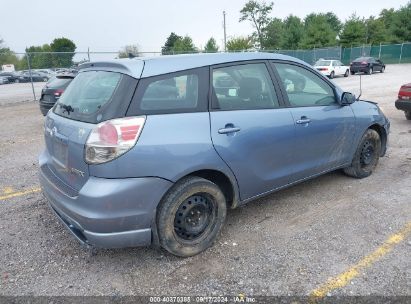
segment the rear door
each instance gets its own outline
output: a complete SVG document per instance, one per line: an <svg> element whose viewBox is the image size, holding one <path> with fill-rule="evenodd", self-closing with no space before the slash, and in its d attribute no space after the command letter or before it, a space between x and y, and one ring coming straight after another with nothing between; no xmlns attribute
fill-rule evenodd
<svg viewBox="0 0 411 304"><path fill-rule="evenodd" d="M295 166L294 180L299 180L339 166L348 162L352 148L355 131L355 119L351 106L341 106L337 101L334 90L331 84L302 65L288 63L274 62L274 66L281 81L296 128L296 147L294 156Z"/></svg>
<svg viewBox="0 0 411 304"><path fill-rule="evenodd" d="M213 67L211 71L212 81L212 104L210 113L212 141L217 152L233 171L239 184L241 200L244 200L287 184L294 162L292 153L294 148L295 128L293 118L288 108L281 107L281 100L277 94L279 90L277 84L273 83L266 62L247 62Z"/></svg>

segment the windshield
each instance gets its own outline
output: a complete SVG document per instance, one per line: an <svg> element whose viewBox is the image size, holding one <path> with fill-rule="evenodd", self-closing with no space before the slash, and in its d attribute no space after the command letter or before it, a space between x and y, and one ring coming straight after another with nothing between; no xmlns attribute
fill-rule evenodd
<svg viewBox="0 0 411 304"><path fill-rule="evenodd" d="M315 65L316 66L328 66L332 63L331 62L330 60L320 60L316 62Z"/></svg>
<svg viewBox="0 0 411 304"><path fill-rule="evenodd" d="M67 88L64 94L62 95L54 108L54 112L59 115L69 117L76 120L87 121L93 116L109 102L115 92L122 77L120 73L101 71L89 71L78 74Z"/></svg>

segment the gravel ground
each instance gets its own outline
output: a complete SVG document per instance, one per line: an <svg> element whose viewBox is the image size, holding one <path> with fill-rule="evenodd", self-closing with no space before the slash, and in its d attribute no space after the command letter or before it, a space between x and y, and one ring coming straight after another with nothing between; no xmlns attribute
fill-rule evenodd
<svg viewBox="0 0 411 304"><path fill-rule="evenodd" d="M9 83L11 84L0 85L0 106L11 104L15 104L17 102L23 102L30 101L34 100L33 91L31 83ZM34 82L33 84L37 101L41 95L41 90L44 86L46 82Z"/></svg>
<svg viewBox="0 0 411 304"><path fill-rule="evenodd" d="M47 207L45 200L39 192L0 201L0 295L223 295L236 295L241 292L247 295L306 295L329 279L345 271L376 249L391 235L411 221L411 122L405 120L403 113L395 109L394 104L400 85L409 81L411 65L393 65L387 67L386 73L363 77L363 98L377 101L391 121L390 146L386 157L382 158L376 172L369 178L358 180L347 177L340 172L334 172L265 197L229 212L222 234L214 246L202 254L184 260L151 248L140 248L90 251L83 249L61 225ZM38 187L37 172L37 157L43 146L42 129L43 119L35 102L11 104L1 107L0 135L3 139L0 148L0 192L21 191ZM407 237L382 258L365 269L345 287L329 292L333 295L398 295L411 296L411 238ZM359 75L333 80L345 89L358 93Z"/></svg>

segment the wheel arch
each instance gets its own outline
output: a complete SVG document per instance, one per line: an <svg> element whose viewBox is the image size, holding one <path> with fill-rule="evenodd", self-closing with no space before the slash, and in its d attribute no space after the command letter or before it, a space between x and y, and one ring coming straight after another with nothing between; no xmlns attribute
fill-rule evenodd
<svg viewBox="0 0 411 304"><path fill-rule="evenodd" d="M368 127L368 129L370 129L375 130L379 135L381 139L381 152L380 156L384 156L387 146L387 133L384 127L377 123L375 123Z"/></svg>

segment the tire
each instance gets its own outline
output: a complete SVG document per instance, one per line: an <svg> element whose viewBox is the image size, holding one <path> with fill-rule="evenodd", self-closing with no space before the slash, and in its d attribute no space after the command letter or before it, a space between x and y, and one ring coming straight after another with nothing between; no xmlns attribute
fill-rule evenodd
<svg viewBox="0 0 411 304"><path fill-rule="evenodd" d="M350 71L350 74L353 75L356 73L354 71Z"/></svg>
<svg viewBox="0 0 411 304"><path fill-rule="evenodd" d="M370 67L367 73L368 75L372 75L373 73L373 69L374 68Z"/></svg>
<svg viewBox="0 0 411 304"><path fill-rule="evenodd" d="M330 79L333 79L335 76L335 74L333 70L330 74Z"/></svg>
<svg viewBox="0 0 411 304"><path fill-rule="evenodd" d="M160 245L171 254L182 257L186 257L193 256L205 250L213 244L220 232L226 217L226 200L224 195L218 186L210 181L199 177L192 176L183 179L175 184L162 199L157 210L157 228Z"/></svg>
<svg viewBox="0 0 411 304"><path fill-rule="evenodd" d="M46 82L48 81L48 78L43 78L43 81Z"/></svg>
<svg viewBox="0 0 411 304"><path fill-rule="evenodd" d="M20 81L21 80L17 79L16 78L15 83L19 83Z"/></svg>
<svg viewBox="0 0 411 304"><path fill-rule="evenodd" d="M347 69L344 75L344 77L348 77L349 75L349 70Z"/></svg>
<svg viewBox="0 0 411 304"><path fill-rule="evenodd" d="M357 149L354 156L351 166L343 169L344 173L349 176L357 178L364 178L370 176L374 170L378 163L381 150L381 139L377 131L370 129L368 129L363 136Z"/></svg>
<svg viewBox="0 0 411 304"><path fill-rule="evenodd" d="M411 111L405 111L404 113L407 120L411 120Z"/></svg>
<svg viewBox="0 0 411 304"><path fill-rule="evenodd" d="M385 69L385 67L382 67L380 72L383 73L384 73Z"/></svg>

